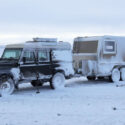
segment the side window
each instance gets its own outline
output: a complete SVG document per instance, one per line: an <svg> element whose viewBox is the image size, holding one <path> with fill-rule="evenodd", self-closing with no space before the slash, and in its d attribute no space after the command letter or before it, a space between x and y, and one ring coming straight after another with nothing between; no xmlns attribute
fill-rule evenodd
<svg viewBox="0 0 125 125"><path fill-rule="evenodd" d="M109 53L114 54L116 53L116 42L114 41L106 41L104 42L104 46L103 51L104 49L104 54L111 54Z"/></svg>
<svg viewBox="0 0 125 125"><path fill-rule="evenodd" d="M39 62L49 61L49 53L46 51L38 51L38 58Z"/></svg>
<svg viewBox="0 0 125 125"><path fill-rule="evenodd" d="M34 52L30 51L25 51L23 55L24 58L25 56L25 61L28 62L35 62L35 59Z"/></svg>

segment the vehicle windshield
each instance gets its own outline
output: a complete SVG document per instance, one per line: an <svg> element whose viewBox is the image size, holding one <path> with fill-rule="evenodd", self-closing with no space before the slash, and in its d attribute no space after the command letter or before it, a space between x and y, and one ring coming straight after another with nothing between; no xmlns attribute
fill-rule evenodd
<svg viewBox="0 0 125 125"><path fill-rule="evenodd" d="M15 49L11 48L9 49L5 49L3 55L2 54L2 59L17 59L18 60L19 59L21 55L22 49Z"/></svg>

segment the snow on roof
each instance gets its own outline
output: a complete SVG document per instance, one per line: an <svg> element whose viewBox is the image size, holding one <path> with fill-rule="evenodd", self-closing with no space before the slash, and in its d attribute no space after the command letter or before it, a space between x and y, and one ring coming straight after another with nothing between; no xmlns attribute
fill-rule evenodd
<svg viewBox="0 0 125 125"><path fill-rule="evenodd" d="M24 43L20 43L22 44L10 44L6 45L5 49L6 48L24 48Z"/></svg>
<svg viewBox="0 0 125 125"><path fill-rule="evenodd" d="M8 48L22 48L26 49L29 48L33 49L37 48L40 49L38 48L45 49L55 49L70 50L71 48L71 47L70 43L66 42L57 42L57 39L55 38L37 38L33 39L33 41L29 41L24 43L16 44L10 44L5 47Z"/></svg>
<svg viewBox="0 0 125 125"><path fill-rule="evenodd" d="M33 38L33 41L36 42L57 42L57 38Z"/></svg>
<svg viewBox="0 0 125 125"><path fill-rule="evenodd" d="M86 41L93 40L106 39L120 38L125 38L125 36L115 36L109 35L105 35L103 36L91 36L77 37L73 40L76 41L83 41L88 40Z"/></svg>
<svg viewBox="0 0 125 125"><path fill-rule="evenodd" d="M50 42L29 42L31 43L26 43L25 46L25 48L29 47L30 48L36 48L40 49L38 48L49 49L69 49L67 50L71 49L71 47L70 43L66 42L56 42L50 43L52 42L48 43Z"/></svg>

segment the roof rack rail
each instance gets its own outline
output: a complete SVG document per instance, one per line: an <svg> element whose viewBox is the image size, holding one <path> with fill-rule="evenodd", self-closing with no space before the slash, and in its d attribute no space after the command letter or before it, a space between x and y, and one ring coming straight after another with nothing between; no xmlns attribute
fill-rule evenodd
<svg viewBox="0 0 125 125"><path fill-rule="evenodd" d="M57 38L33 38L33 42L57 42Z"/></svg>

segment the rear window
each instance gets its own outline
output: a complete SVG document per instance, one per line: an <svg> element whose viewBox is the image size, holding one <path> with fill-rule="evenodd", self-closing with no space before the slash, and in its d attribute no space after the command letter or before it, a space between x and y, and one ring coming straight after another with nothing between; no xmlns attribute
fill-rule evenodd
<svg viewBox="0 0 125 125"><path fill-rule="evenodd" d="M81 41L79 42L74 42L73 51L75 53L97 53L98 41L82 41L84 42Z"/></svg>
<svg viewBox="0 0 125 125"><path fill-rule="evenodd" d="M115 41L105 41L104 49L102 50L104 50L104 54L105 54L108 53L106 54L111 53L116 53L116 45Z"/></svg>

